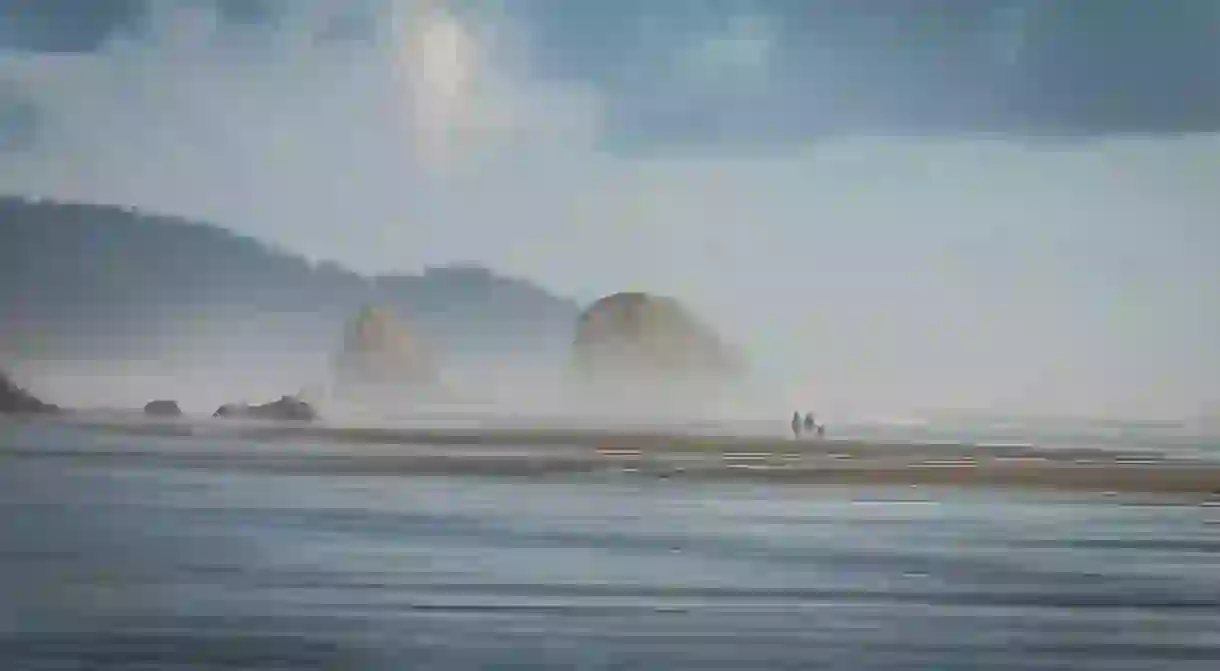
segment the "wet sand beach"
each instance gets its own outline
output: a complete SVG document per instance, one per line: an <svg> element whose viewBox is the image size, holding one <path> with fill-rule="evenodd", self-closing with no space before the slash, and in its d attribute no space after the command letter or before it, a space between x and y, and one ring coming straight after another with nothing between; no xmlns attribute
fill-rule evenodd
<svg viewBox="0 0 1220 671"><path fill-rule="evenodd" d="M23 445L19 439L1 448L8 458L34 452L39 456L227 469L370 475L468 475L533 477L572 474L617 474L669 479L754 481L812 485L822 484L1033 487L1102 492L1158 493L1208 497L1220 494L1220 461L1177 457L1153 450L1068 449L1021 445L850 440L846 439L796 440L781 437L696 434L650 430L547 428L374 428L295 424L269 424L200 420L166 422L78 420L41 424L88 431L111 438L86 450L73 446ZM122 438L164 438L152 445Z"/></svg>

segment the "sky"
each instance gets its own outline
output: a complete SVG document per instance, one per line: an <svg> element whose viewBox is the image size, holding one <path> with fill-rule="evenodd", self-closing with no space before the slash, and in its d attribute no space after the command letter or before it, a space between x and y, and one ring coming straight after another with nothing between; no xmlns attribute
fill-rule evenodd
<svg viewBox="0 0 1220 671"><path fill-rule="evenodd" d="M647 290L679 297L746 349L760 372L793 399L831 413L892 416L937 407L1168 418L1220 410L1220 14L1217 0L933 0L865 3L846 0L483 0L0 0L0 193L122 204L212 221L318 259L333 260L363 272L417 271L428 265L475 261L585 301L620 290Z"/></svg>

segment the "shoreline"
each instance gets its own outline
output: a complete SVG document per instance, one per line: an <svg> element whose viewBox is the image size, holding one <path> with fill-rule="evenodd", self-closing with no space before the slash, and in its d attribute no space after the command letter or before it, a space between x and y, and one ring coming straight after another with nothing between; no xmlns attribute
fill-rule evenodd
<svg viewBox="0 0 1220 671"><path fill-rule="evenodd" d="M1112 449L1099 447L1049 448L1026 442L983 442L932 440L884 440L846 437L806 438L796 439L784 434L737 434L684 430L680 427L661 428L541 426L445 427L366 426L218 418L151 418L138 416L121 420L68 415L50 416L29 416L17 422L37 423L121 434L172 437L213 437L255 441L278 442L299 439L362 445L413 445L552 448L573 446L611 450L622 449L671 453L721 451L769 453L790 452L836 454L864 457L925 456L932 458L962 457L1019 459L1086 460L1116 458L1138 460L1169 460L1220 465L1220 460L1178 458L1157 449Z"/></svg>
<svg viewBox="0 0 1220 671"><path fill-rule="evenodd" d="M680 481L745 481L793 485L907 486L1044 489L1084 492L1167 494L1220 499L1220 462L1175 458L1151 451L1133 452L1097 449L1055 449L1036 446L865 441L840 439L804 440L764 436L698 435L649 431L502 428L496 429L383 428L250 424L226 421L70 421L43 418L18 424L74 428L114 435L231 440L231 446L148 449L130 445L119 449L61 448L8 446L0 448L0 458L69 458L79 461L304 474L411 476L420 475L527 477L609 475Z"/></svg>

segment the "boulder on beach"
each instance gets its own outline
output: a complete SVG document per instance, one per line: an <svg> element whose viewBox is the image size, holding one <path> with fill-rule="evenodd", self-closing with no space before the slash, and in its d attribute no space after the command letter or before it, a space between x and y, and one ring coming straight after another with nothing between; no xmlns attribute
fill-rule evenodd
<svg viewBox="0 0 1220 671"><path fill-rule="evenodd" d="M47 414L60 412L60 408L53 404L44 402L16 384L7 374L0 372L0 413L11 414Z"/></svg>
<svg viewBox="0 0 1220 671"><path fill-rule="evenodd" d="M623 292L601 298L588 307L579 318L572 347L572 365L579 373L590 380L613 379L635 379L653 383L685 380L708 382L732 380L744 370L744 362L739 353L676 299L639 292Z"/></svg>
<svg viewBox="0 0 1220 671"><path fill-rule="evenodd" d="M434 356L408 326L387 309L365 306L353 319L346 330L340 350L333 362L335 389L341 396L359 395L369 391L376 396L393 391L433 386L439 381L440 371Z"/></svg>
<svg viewBox="0 0 1220 671"><path fill-rule="evenodd" d="M318 415L315 409L308 403L292 396L283 396L279 400L259 405L237 404L224 404L215 411L212 417L223 418L236 418L299 421L309 422L317 419Z"/></svg>
<svg viewBox="0 0 1220 671"><path fill-rule="evenodd" d="M168 400L161 399L151 401L144 406L144 414L151 416L166 417L178 417L183 414L177 402L173 400Z"/></svg>

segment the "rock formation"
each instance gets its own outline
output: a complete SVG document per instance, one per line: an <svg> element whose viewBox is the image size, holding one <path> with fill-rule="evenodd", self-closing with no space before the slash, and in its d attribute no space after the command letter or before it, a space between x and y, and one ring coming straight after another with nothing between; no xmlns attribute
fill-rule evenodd
<svg viewBox="0 0 1220 671"><path fill-rule="evenodd" d="M144 406L144 414L151 416L166 417L180 417L183 413L175 400L152 400Z"/></svg>
<svg viewBox="0 0 1220 671"><path fill-rule="evenodd" d="M739 354L675 299L640 293L617 293L595 301L579 318L572 348L572 366L580 378L595 385L609 384L620 389L624 383L641 390L664 388L682 394L700 394L732 381L745 369Z"/></svg>
<svg viewBox="0 0 1220 671"><path fill-rule="evenodd" d="M213 417L301 421L312 421L318 418L316 410L306 402L290 396L283 396L279 400L261 405L227 404L221 406L214 412Z"/></svg>
<svg viewBox="0 0 1220 671"><path fill-rule="evenodd" d="M60 408L56 405L44 402L20 387L5 374L0 371L0 413L25 414L46 414L59 412Z"/></svg>
<svg viewBox="0 0 1220 671"><path fill-rule="evenodd" d="M231 403L227 403L220 406L213 414L213 418L232 417L236 417L243 416L247 411L249 406L244 404Z"/></svg>
<svg viewBox="0 0 1220 671"><path fill-rule="evenodd" d="M360 396L367 392L380 395L435 385L439 379L439 369L432 355L404 324L387 309L366 306L353 319L344 335L342 347L334 362L335 391L341 396Z"/></svg>

